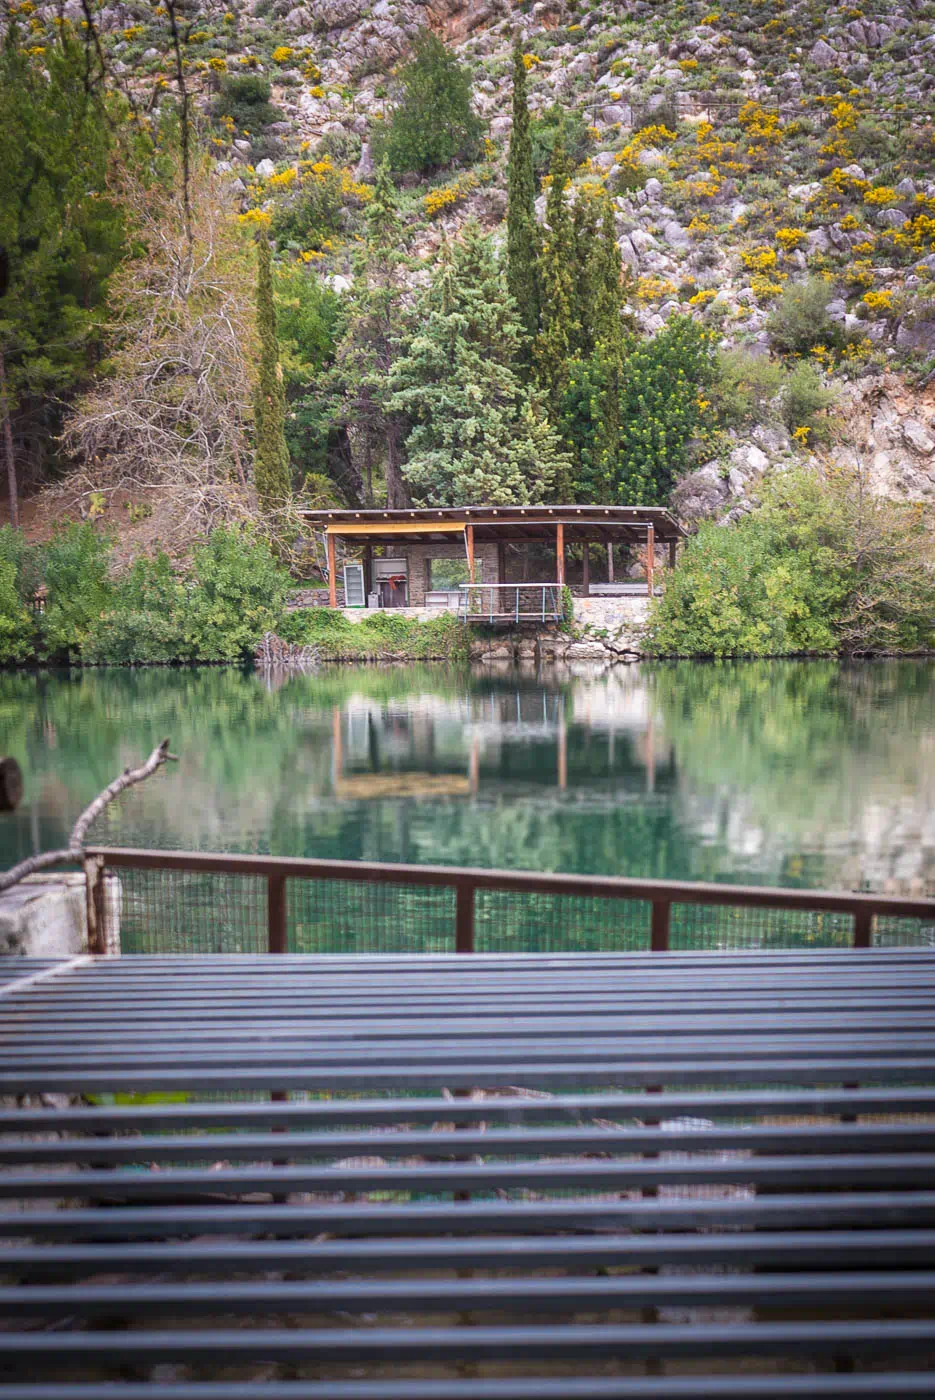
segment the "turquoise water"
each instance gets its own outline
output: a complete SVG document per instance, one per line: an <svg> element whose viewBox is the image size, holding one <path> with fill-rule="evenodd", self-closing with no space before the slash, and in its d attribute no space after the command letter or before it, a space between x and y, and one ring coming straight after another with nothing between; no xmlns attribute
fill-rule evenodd
<svg viewBox="0 0 935 1400"><path fill-rule="evenodd" d="M677 663L615 668L611 673L459 671L442 667L335 667L270 686L261 676L232 669L100 671L0 675L0 752L15 754L25 770L27 796L17 814L0 817L0 859L7 863L42 847L61 845L78 810L119 771L168 733L181 761L112 807L94 831L100 843L406 862L456 864L853 889L935 890L935 664L919 661L821 662Z"/></svg>

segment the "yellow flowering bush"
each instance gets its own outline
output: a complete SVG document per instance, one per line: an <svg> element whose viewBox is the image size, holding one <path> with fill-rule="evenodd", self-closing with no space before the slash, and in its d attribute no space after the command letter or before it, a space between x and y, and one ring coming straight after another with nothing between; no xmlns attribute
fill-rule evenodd
<svg viewBox="0 0 935 1400"><path fill-rule="evenodd" d="M781 142L783 135L778 111L764 108L752 98L742 106L738 115L738 121L749 140L760 145L773 145Z"/></svg>
<svg viewBox="0 0 935 1400"><path fill-rule="evenodd" d="M272 191L284 191L290 189L296 182L298 178L298 172L293 165L280 172L275 173L267 179L267 188Z"/></svg>
<svg viewBox="0 0 935 1400"><path fill-rule="evenodd" d="M741 260L745 268L754 272L764 273L776 267L778 259L775 250L765 245L761 245L741 251Z"/></svg>
<svg viewBox="0 0 935 1400"><path fill-rule="evenodd" d="M291 47L284 45L280 45L274 49L272 56L273 63L284 64L289 62L293 55L294 51Z"/></svg>
<svg viewBox="0 0 935 1400"><path fill-rule="evenodd" d="M801 447L806 447L812 430L807 426L801 425L793 429L791 436Z"/></svg>
<svg viewBox="0 0 935 1400"><path fill-rule="evenodd" d="M863 198L865 204L880 207L890 205L898 202L898 197L893 187L880 186L865 190Z"/></svg>
<svg viewBox="0 0 935 1400"><path fill-rule="evenodd" d="M858 114L856 107L845 99L837 103L831 110L831 114L836 130L842 133L855 128L857 124Z"/></svg>
<svg viewBox="0 0 935 1400"><path fill-rule="evenodd" d="M690 297L688 304L695 307L703 308L711 302L717 297L718 293L717 289L710 288L700 290Z"/></svg>
<svg viewBox="0 0 935 1400"><path fill-rule="evenodd" d="M867 287L872 286L874 280L872 266L868 259L859 258L847 266L844 273L845 279L850 286Z"/></svg>
<svg viewBox="0 0 935 1400"><path fill-rule="evenodd" d="M527 71L529 71L534 67L541 64L541 60L537 55L530 53L523 53L522 58L523 64Z"/></svg>
<svg viewBox="0 0 935 1400"><path fill-rule="evenodd" d="M887 312L893 310L892 292L888 290L872 291L866 291L861 301L873 312Z"/></svg>
<svg viewBox="0 0 935 1400"><path fill-rule="evenodd" d="M687 73L696 70L699 66L698 60L693 58L688 58L679 61L679 67L682 71Z"/></svg>
<svg viewBox="0 0 935 1400"><path fill-rule="evenodd" d="M711 231L712 227L708 215L694 215L688 226L687 230L690 236L700 238L707 236Z"/></svg>
<svg viewBox="0 0 935 1400"><path fill-rule="evenodd" d="M472 175L467 175L449 185L431 191L423 198L423 205L426 215L430 218L435 218L444 212L460 205L477 183L476 177Z"/></svg>
<svg viewBox="0 0 935 1400"><path fill-rule="evenodd" d="M222 74L227 72L227 62L225 58L219 57L213 57L208 60L208 65L211 70L217 73Z"/></svg>
<svg viewBox="0 0 935 1400"><path fill-rule="evenodd" d="M805 243L807 236L806 231L800 228L791 226L778 228L775 235L776 240L785 252L790 252L799 248Z"/></svg>
<svg viewBox="0 0 935 1400"><path fill-rule="evenodd" d="M647 275L639 278L635 284L634 293L637 300L645 304L650 302L663 300L672 297L676 294L677 289L674 283L666 279L652 275Z"/></svg>
<svg viewBox="0 0 935 1400"><path fill-rule="evenodd" d="M269 212L256 209L250 209L238 216L238 221L242 224L256 228L265 228L270 225L272 217Z"/></svg>
<svg viewBox="0 0 935 1400"><path fill-rule="evenodd" d="M123 39L128 42L132 42L141 36L145 31L144 25L134 25L124 29L122 32Z"/></svg>

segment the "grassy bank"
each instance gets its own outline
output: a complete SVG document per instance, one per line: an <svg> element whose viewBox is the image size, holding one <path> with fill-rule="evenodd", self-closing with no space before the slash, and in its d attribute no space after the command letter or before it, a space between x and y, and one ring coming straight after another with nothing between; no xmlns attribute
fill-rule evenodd
<svg viewBox="0 0 935 1400"><path fill-rule="evenodd" d="M316 647L322 659L330 661L417 660L465 661L469 658L470 632L453 614L422 620L376 611L353 623L340 611L323 608L297 609L286 614L278 630L282 639L295 644Z"/></svg>

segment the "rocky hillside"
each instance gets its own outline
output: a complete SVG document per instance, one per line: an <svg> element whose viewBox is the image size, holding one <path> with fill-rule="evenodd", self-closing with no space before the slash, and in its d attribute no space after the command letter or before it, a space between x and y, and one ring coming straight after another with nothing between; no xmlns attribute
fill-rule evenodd
<svg viewBox="0 0 935 1400"><path fill-rule="evenodd" d="M340 291L348 285L356 224L373 168L369 141L394 101L393 71L422 25L441 34L473 71L475 104L489 131L482 162L420 184L413 176L401 193L409 253L424 259L469 216L495 231L504 219L506 158L510 132L510 53L515 31L521 33L535 114L568 113L577 187L609 189L615 197L619 246L631 276L630 307L644 330L653 334L674 313L691 314L716 331L723 342L765 357L773 348L767 319L789 283L816 278L827 284L826 341L811 345L808 356L844 385L843 406L881 489L919 499L935 494L935 396L927 386L935 361L935 4L872 0L834 8L811 0L750 0L734 9L694 0L663 4L645 0L523 0L309 0L253 0L230 7L187 0L182 29L185 77L200 106L212 149L246 220L275 215L307 184L336 180L342 204L334 236L304 244L300 222L286 220L280 248ZM745 509L755 481L770 465L814 446L766 408L760 422L679 487L678 502L686 514ZM113 70L132 86L170 90L175 66L169 15L161 5L107 4L98 19ZM218 93L231 74L268 78L271 103L220 108ZM27 0L18 7L38 33L55 16ZM80 0L65 6L80 21Z"/></svg>

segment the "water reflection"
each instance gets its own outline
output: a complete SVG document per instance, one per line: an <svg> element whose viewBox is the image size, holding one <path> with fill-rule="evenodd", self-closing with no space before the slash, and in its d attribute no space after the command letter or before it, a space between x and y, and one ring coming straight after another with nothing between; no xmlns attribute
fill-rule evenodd
<svg viewBox="0 0 935 1400"><path fill-rule="evenodd" d="M9 861L42 846L60 845L76 812L119 770L168 732L183 762L111 808L99 829L100 840L115 843L400 861L456 863L664 877L915 890L935 887L935 666L907 660L841 666L836 663L659 664L604 672L460 672L429 666L335 668L274 683L235 670L96 672L0 676L0 752L15 754L27 772L27 800L18 813L0 819L0 858Z"/></svg>

